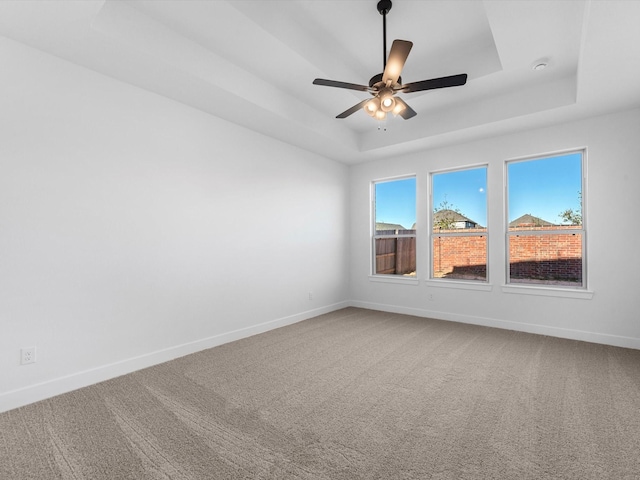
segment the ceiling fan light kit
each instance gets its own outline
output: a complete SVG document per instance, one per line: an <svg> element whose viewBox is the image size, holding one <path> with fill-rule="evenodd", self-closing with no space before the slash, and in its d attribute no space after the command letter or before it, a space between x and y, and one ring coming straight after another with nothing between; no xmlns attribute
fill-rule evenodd
<svg viewBox="0 0 640 480"><path fill-rule="evenodd" d="M373 117L379 109L380 107L380 99L376 97L365 103L364 107L363 107L366 113Z"/></svg>
<svg viewBox="0 0 640 480"><path fill-rule="evenodd" d="M400 75L413 44L409 41L396 39L393 43L387 59L386 46L386 15L391 10L392 4L391 0L380 0L377 5L377 10L383 17L383 73L374 75L370 80L368 86L344 82L316 78L312 84L361 91L370 93L374 98L362 101L335 117L341 119L349 116L362 108L370 116L383 121L389 112L395 116L399 115L406 120L418 114L400 98L396 93L410 93L420 91L464 85L467 79L467 74L462 74L403 84Z"/></svg>

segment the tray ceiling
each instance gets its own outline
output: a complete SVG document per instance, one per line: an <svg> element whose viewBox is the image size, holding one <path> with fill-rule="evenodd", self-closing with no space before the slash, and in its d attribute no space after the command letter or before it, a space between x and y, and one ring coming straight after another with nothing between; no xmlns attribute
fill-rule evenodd
<svg viewBox="0 0 640 480"><path fill-rule="evenodd" d="M367 93L316 86L311 83L316 76L365 85L370 77L382 71L382 18L376 10L376 0L304 1L102 0L70 1L0 1L0 34L91 69L305 149L349 164L565 121L640 105L640 29L640 2L583 0L553 1L427 1L395 0L387 18L388 45L397 38L413 41L413 47L402 74L404 83L465 72L470 76L466 86L401 95L418 114L414 119L390 118L380 130L378 122L360 111L341 121L334 116L367 97ZM538 72L531 67L543 58L549 67Z"/></svg>

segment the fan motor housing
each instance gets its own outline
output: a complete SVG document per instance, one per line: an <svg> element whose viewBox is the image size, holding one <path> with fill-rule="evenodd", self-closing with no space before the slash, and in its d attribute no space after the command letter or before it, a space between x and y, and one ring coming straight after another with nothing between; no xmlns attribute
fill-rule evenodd
<svg viewBox="0 0 640 480"><path fill-rule="evenodd" d="M382 83L383 73L379 73L381 74L374 75L369 81L369 87L372 88L377 87L379 88L385 85ZM397 82L398 85L402 85L402 79L399 75Z"/></svg>

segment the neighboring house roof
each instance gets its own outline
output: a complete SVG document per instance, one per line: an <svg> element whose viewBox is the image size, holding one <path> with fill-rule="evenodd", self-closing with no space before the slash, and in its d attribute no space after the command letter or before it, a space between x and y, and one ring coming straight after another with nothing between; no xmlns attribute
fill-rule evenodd
<svg viewBox="0 0 640 480"><path fill-rule="evenodd" d="M407 230L402 225L396 224L386 223L380 222L376 222L376 230Z"/></svg>
<svg viewBox="0 0 640 480"><path fill-rule="evenodd" d="M478 226L477 222L474 221L455 211L447 209L443 209L445 210L440 210L434 213L433 218L433 223L436 224L444 220L448 222L462 222L472 224L475 226Z"/></svg>
<svg viewBox="0 0 640 480"><path fill-rule="evenodd" d="M555 224L529 214L525 214L509 223L509 227L528 226L532 225L537 226L551 226Z"/></svg>

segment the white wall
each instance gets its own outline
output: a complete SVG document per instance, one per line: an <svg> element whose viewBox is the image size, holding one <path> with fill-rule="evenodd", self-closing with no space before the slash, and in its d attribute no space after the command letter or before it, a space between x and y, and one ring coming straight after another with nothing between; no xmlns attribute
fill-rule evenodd
<svg viewBox="0 0 640 480"><path fill-rule="evenodd" d="M0 247L0 411L138 368L344 306L348 296L348 167L274 140L0 37ZM19 366L20 348L37 346L37 363Z"/></svg>
<svg viewBox="0 0 640 480"><path fill-rule="evenodd" d="M541 129L355 166L351 172L351 297L353 305L533 332L629 347L640 348L640 296L638 292L640 222L636 221L640 205L640 110L638 109ZM507 293L501 289L505 282L504 212L503 181L504 161L508 159L587 146L587 222L588 287L593 293L592 299L555 297ZM428 172L479 163L488 164L488 206L490 291L435 287L428 280L427 198ZM370 269L370 184L372 180L406 174L417 174L418 192L417 268L420 285L403 285L372 282L368 276Z"/></svg>

